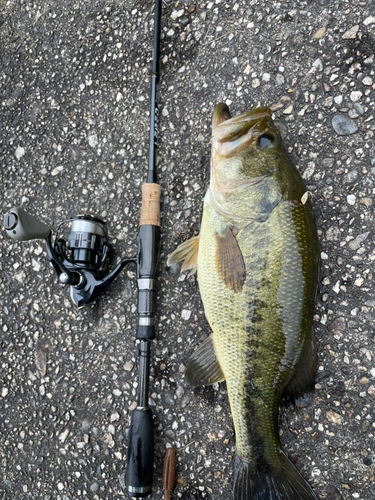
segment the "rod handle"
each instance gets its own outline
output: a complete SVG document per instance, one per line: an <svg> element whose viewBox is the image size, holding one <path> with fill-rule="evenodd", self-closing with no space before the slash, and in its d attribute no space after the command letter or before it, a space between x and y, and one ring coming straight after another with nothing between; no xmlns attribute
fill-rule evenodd
<svg viewBox="0 0 375 500"><path fill-rule="evenodd" d="M13 239L19 241L26 241L36 239L45 239L49 235L51 231L50 227L45 224L35 217L29 214L20 207L14 207L8 211L5 215L3 224L6 230L7 235Z"/></svg>
<svg viewBox="0 0 375 500"><path fill-rule="evenodd" d="M137 407L133 412L129 436L126 477L127 494L131 497L141 498L150 495L152 491L153 473L154 441L154 434L152 413L149 407L143 408Z"/></svg>
<svg viewBox="0 0 375 500"><path fill-rule="evenodd" d="M142 186L142 205L141 210L140 221L139 226L148 225L161 226L160 219L160 208L161 192L161 188L158 184L154 183L144 183Z"/></svg>

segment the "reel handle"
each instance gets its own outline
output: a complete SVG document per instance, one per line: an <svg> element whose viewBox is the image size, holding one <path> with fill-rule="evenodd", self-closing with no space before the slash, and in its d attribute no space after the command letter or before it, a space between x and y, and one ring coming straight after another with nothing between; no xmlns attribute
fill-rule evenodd
<svg viewBox="0 0 375 500"><path fill-rule="evenodd" d="M19 241L27 241L35 239L46 239L51 232L51 228L35 217L29 214L20 207L14 207L7 212L4 218L4 227L8 236L13 239Z"/></svg>

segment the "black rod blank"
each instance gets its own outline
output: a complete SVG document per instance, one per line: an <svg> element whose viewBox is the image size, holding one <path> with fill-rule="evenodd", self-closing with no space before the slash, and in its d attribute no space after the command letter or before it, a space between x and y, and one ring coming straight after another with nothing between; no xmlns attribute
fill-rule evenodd
<svg viewBox="0 0 375 500"><path fill-rule="evenodd" d="M158 107L159 97L159 70L160 48L161 13L161 0L155 0L154 34L153 56L152 71L151 100L150 127L149 152L149 157L147 181L149 183L156 183L156 154L158 135L159 111Z"/></svg>

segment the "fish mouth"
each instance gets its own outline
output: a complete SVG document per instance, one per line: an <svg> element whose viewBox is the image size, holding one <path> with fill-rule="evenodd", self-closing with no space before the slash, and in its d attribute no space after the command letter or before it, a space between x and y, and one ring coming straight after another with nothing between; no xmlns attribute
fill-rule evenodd
<svg viewBox="0 0 375 500"><path fill-rule="evenodd" d="M275 128L272 121L272 113L269 107L259 107L232 118L228 107L225 103L217 104L213 114L212 125L212 155L213 165L220 158L228 158L235 155L253 142L261 134L267 133ZM212 176L213 170L210 171Z"/></svg>
<svg viewBox="0 0 375 500"><path fill-rule="evenodd" d="M225 103L220 103L215 108L212 121L212 133L214 140L221 143L235 141L240 137L246 134L247 131L263 118L267 118L271 119L272 113L271 109L268 107L259 107L232 118L229 108Z"/></svg>

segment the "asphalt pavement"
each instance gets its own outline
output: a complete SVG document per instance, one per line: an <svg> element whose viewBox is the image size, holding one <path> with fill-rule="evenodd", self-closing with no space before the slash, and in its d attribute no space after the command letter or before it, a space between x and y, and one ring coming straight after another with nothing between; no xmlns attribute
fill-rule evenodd
<svg viewBox="0 0 375 500"><path fill-rule="evenodd" d="M161 52L160 121L157 179L162 187L162 246L159 275L157 338L153 345L150 396L156 433L154 499L162 499L161 474L166 447L177 449L177 480L171 498L230 500L235 439L225 383L192 391L183 378L188 357L209 333L196 279L166 268L167 255L182 241L199 233L202 202L209 180L211 117L216 103L227 102L234 116L259 105L270 105L290 155L304 178L315 212L321 248L321 271L314 321L319 359L318 375L313 404L305 408L285 407L280 414L280 434L284 451L322 500L375 499L374 467L375 459L374 207L375 191L374 111L375 105L375 10L374 1L320 0L269 2L262 0L217 0L197 2L163 1ZM0 196L2 212L19 205L55 229L59 222L81 213L92 213L106 220L112 248L110 269L121 257L135 255L141 194L147 166L153 23L153 2L146 0L58 0L54 1L2 0L0 7ZM58 283L46 258L43 240L16 243L0 231L0 300L1 322L0 355L0 499L64 500L86 498L106 500L126 497L124 479L130 415L136 404L137 370L134 342L136 322L136 283L133 269L125 270L95 304L76 311L65 288Z"/></svg>

